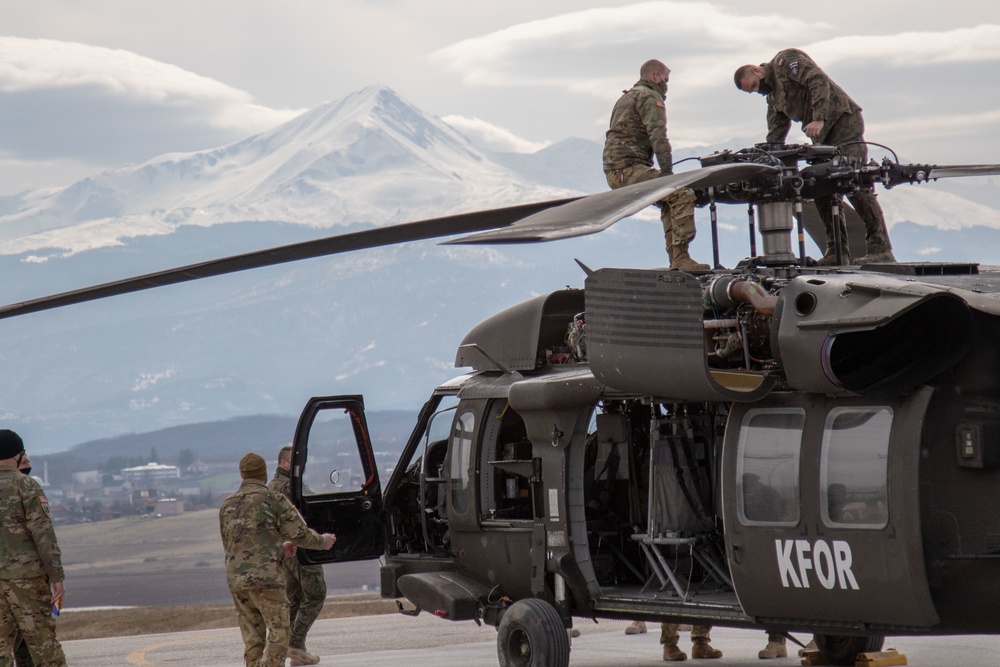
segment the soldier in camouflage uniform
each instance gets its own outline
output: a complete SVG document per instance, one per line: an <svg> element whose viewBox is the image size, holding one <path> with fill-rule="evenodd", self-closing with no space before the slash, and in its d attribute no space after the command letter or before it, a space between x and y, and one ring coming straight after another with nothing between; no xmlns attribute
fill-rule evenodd
<svg viewBox="0 0 1000 667"><path fill-rule="evenodd" d="M640 68L640 80L620 97L613 109L603 154L603 166L609 186L614 189L672 174L672 151L666 130L665 98L670 70L659 60L649 60ZM695 262L688 253L688 245L696 236L694 216L695 194L690 188L680 188L656 205L661 208L661 217L671 269L687 270L709 270L709 265ZM654 154L659 168L654 168L653 158Z"/></svg>
<svg viewBox="0 0 1000 667"><path fill-rule="evenodd" d="M34 667L29 648L22 634L19 629L14 640L15 649L12 663L9 656L6 657L0 656L0 667L11 667L12 664L16 667ZM26 452L21 454L18 470L25 475L30 475L31 471L31 465L30 458Z"/></svg>
<svg viewBox="0 0 1000 667"><path fill-rule="evenodd" d="M770 62L759 65L744 65L735 71L734 80L737 88L746 92L756 92L767 97L768 143L784 143L792 120L802 122L803 132L816 144L843 146L841 154L863 163L868 159L867 148L864 142L864 122L859 105L852 99L805 53L797 49L787 49L778 53ZM857 260L857 264L895 262L882 210L874 194L867 191L859 191L848 197L866 226L866 255ZM833 215L833 206L842 204L838 196L831 195L817 198L815 203L826 230L826 247L820 265L836 264ZM847 237L841 214L841 233L843 253L847 259Z"/></svg>
<svg viewBox="0 0 1000 667"><path fill-rule="evenodd" d="M327 594L327 589L322 565L301 565L296 558L286 558L284 562L286 573L286 592L290 607L291 635L289 645L289 656L292 667L299 665L311 665L319 662L319 657L305 650L305 640L307 633L322 610ZM285 446L279 452L275 475L269 483L268 488L291 499L291 481L290 477L292 446Z"/></svg>
<svg viewBox="0 0 1000 667"><path fill-rule="evenodd" d="M3 428L0 432L0 515L3 519L0 529L0 656L11 657L18 629L23 636L34 664L50 667L66 667L65 657L55 633L55 622L52 616L52 605L61 606L64 594L61 554L49 514L48 502L38 482L18 469L24 453L23 441L15 432Z"/></svg>
<svg viewBox="0 0 1000 667"><path fill-rule="evenodd" d="M287 498L266 488L266 463L258 454L250 453L241 459L239 467L243 481L239 489L225 500L220 509L220 527L225 554L227 581L232 594L245 647L244 656L246 667L283 667L288 650L290 630L283 560L293 555L292 545L325 550L332 548L336 536L330 534L321 535L307 527L300 514Z"/></svg>

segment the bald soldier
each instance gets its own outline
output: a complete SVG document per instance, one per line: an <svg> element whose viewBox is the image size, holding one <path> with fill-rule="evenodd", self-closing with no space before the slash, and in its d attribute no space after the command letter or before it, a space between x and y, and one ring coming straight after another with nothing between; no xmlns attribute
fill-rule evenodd
<svg viewBox="0 0 1000 667"><path fill-rule="evenodd" d="M814 143L840 146L842 154L861 163L868 161L867 147L864 141L864 124L861 107L822 70L807 54L797 49L787 49L780 52L768 63L740 66L733 75L736 88L749 93L755 92L767 97L768 143L784 144L792 121L801 122L803 131ZM864 223L866 231L866 255L856 260L857 264L895 262L882 210L874 193L863 190L848 196ZM817 198L815 202L826 231L826 247L820 265L836 265L833 206L842 204L838 196L831 195ZM849 259L845 219L841 214L841 235L844 260Z"/></svg>
<svg viewBox="0 0 1000 667"><path fill-rule="evenodd" d="M224 549L228 584L232 594L245 647L244 658L246 667L283 667L288 653L289 637L289 606L285 591L285 573L283 560L294 555L292 544L306 548L330 550L336 539L332 534L320 534L307 527L298 511L287 498L266 488L267 472L265 460L256 453L249 453L241 459L239 466L242 482L238 490L225 500L220 509L220 527Z"/></svg>
<svg viewBox="0 0 1000 667"><path fill-rule="evenodd" d="M47 667L65 667L67 663L62 648L56 637L52 606L61 606L64 595L64 577L60 551L50 517L47 498L38 482L18 469L25 456L23 440L14 432L3 428L0 432L0 515L3 519L0 523L0 658L9 659L13 652L15 638L20 630L33 663Z"/></svg>
<svg viewBox="0 0 1000 667"><path fill-rule="evenodd" d="M665 64L657 60L649 60L641 66L639 80L619 98L613 109L603 153L603 166L609 186L614 189L672 174L672 151L666 130L665 100L670 72ZM656 205L660 208L670 268L688 271L710 269L709 265L696 262L688 254L688 245L696 236L694 214L695 194L690 188L680 188ZM654 168L653 155L659 168Z"/></svg>
<svg viewBox="0 0 1000 667"><path fill-rule="evenodd" d="M290 632L289 653L291 667L316 664L320 661L318 656L307 651L305 645L306 636L324 606L327 592L323 566L317 564L301 565L295 557L284 559L286 575L286 593L289 603ZM274 476L268 485L269 489L291 499L291 468L292 446L288 445L279 450L277 465ZM303 493L309 493L308 489L304 488Z"/></svg>

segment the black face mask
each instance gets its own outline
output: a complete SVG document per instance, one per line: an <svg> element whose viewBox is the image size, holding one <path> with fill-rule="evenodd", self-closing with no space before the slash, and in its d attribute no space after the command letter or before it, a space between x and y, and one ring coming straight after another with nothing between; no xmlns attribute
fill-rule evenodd
<svg viewBox="0 0 1000 667"><path fill-rule="evenodd" d="M20 464L23 459L24 453L18 455L17 462L19 472L26 475L30 475L31 470L32 468L30 466L26 468L20 468Z"/></svg>
<svg viewBox="0 0 1000 667"><path fill-rule="evenodd" d="M763 96L766 96L771 93L773 89L765 80L761 79L759 82L759 86L756 92Z"/></svg>
<svg viewBox="0 0 1000 667"><path fill-rule="evenodd" d="M22 474L29 475L30 475L32 469L30 466L26 468L20 468L19 470Z"/></svg>

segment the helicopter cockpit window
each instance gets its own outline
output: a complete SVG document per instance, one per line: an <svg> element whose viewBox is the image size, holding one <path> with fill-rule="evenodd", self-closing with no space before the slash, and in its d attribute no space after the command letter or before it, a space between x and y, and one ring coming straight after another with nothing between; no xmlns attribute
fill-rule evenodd
<svg viewBox="0 0 1000 667"><path fill-rule="evenodd" d="M832 409L825 422L820 474L823 521L829 526L848 526L854 528L884 528L888 521L888 454L893 415L890 407L846 407Z"/></svg>
<svg viewBox="0 0 1000 667"><path fill-rule="evenodd" d="M799 478L800 452L805 413L801 409L781 409L750 410L744 418L740 433L737 487L737 504L740 521L748 525L759 524L796 525L800 517Z"/></svg>
<svg viewBox="0 0 1000 667"><path fill-rule="evenodd" d="M475 422L475 413L467 410L459 415L454 423L450 453L450 479L452 511L457 514L465 514L469 508L470 480L470 460L473 442Z"/></svg>
<svg viewBox="0 0 1000 667"><path fill-rule="evenodd" d="M317 413L309 432L308 449L308 458L302 472L303 496L360 491L366 481L351 415L346 410L336 410L322 410Z"/></svg>

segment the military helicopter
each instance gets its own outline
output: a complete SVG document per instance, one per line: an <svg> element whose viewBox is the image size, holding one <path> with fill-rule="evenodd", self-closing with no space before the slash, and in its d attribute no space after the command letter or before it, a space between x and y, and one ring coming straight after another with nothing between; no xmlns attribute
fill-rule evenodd
<svg viewBox="0 0 1000 667"><path fill-rule="evenodd" d="M384 488L379 478L360 395L316 397L306 404L294 435L293 498L311 527L339 535L331 552L300 551L306 562L325 563L381 558L381 595L397 599L400 612L495 625L501 666L567 666L570 660L569 628L579 619L637 619L701 623L814 634L821 654L832 664L853 664L857 653L881 648L885 635L998 633L993 607L1000 591L1000 513L987 510L1000 505L1000 347L1000 272L969 264L899 264L817 267L804 255L803 228L817 231L817 217L802 204L814 197L951 177L1000 173L1000 165L946 166L851 162L832 146L764 145L702 157L700 168L606 193L372 229L150 274L0 308L2 318L245 269L412 240L473 233L450 243L544 242L597 232L684 187L692 188L715 222L717 204L747 204L752 252L737 268L691 273L663 269L587 268L584 289L559 289L499 312L470 331L457 348L455 366L469 371L432 391ZM849 230L861 224L847 208Z"/></svg>

